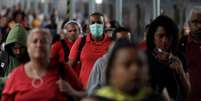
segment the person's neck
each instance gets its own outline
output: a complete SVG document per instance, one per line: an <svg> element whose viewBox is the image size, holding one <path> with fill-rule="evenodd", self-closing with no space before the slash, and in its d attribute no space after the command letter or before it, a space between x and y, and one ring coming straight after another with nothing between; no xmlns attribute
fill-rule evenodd
<svg viewBox="0 0 201 101"><path fill-rule="evenodd" d="M100 37L96 37L92 36L92 40L95 41L102 41L104 39L105 35L104 34Z"/></svg>
<svg viewBox="0 0 201 101"><path fill-rule="evenodd" d="M73 43L75 42L71 40L72 39L67 38L68 42Z"/></svg>
<svg viewBox="0 0 201 101"><path fill-rule="evenodd" d="M28 67L33 70L40 74L42 72L46 71L48 67L49 64L48 61L35 61L33 60L28 63Z"/></svg>

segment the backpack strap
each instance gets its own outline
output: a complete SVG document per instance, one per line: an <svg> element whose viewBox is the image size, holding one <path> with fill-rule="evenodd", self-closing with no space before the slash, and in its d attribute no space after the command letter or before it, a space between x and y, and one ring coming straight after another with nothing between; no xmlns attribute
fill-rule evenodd
<svg viewBox="0 0 201 101"><path fill-rule="evenodd" d="M68 56L70 51L68 47L65 42L65 40L60 40L62 46L64 51L64 61L67 62L68 60Z"/></svg>
<svg viewBox="0 0 201 101"><path fill-rule="evenodd" d="M3 76L9 64L9 57L8 53L4 51L0 51L0 76Z"/></svg>
<svg viewBox="0 0 201 101"><path fill-rule="evenodd" d="M59 68L58 71L61 79L64 80L65 80L67 73L66 75L67 72L65 68L65 67L64 63L59 62L58 64Z"/></svg>
<svg viewBox="0 0 201 101"><path fill-rule="evenodd" d="M78 50L78 52L77 55L78 53L76 60L76 64L79 60L80 62L80 57L82 49L84 46L86 42L86 36L83 36L80 43Z"/></svg>

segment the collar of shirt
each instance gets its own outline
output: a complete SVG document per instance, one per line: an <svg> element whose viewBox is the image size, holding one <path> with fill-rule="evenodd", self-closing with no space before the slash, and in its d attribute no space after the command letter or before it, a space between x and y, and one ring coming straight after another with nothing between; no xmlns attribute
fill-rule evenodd
<svg viewBox="0 0 201 101"><path fill-rule="evenodd" d="M106 41L110 41L110 39L108 35L104 33L104 37L103 40L99 41L93 41L95 43L101 43ZM86 37L86 42L88 42L92 41L92 35L91 33L88 33Z"/></svg>
<svg viewBox="0 0 201 101"><path fill-rule="evenodd" d="M193 40L191 32L188 36L188 43L198 44L201 45L201 40L200 42Z"/></svg>

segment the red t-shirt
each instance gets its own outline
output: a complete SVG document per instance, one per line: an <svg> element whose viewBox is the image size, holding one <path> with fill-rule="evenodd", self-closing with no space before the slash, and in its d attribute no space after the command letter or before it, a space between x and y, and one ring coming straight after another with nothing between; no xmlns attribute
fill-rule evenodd
<svg viewBox="0 0 201 101"><path fill-rule="evenodd" d="M54 61L58 61L64 63L68 62L66 60L65 62L64 50L63 46L61 42L62 41L58 41L52 45L51 54L51 59L54 59ZM74 43L75 42L71 42L66 39L65 38L65 42L69 50L69 52L66 54L69 55L69 53L72 47ZM81 64L78 64L72 69L77 73L75 74L79 75L81 67ZM66 58L68 59L68 55Z"/></svg>
<svg viewBox="0 0 201 101"><path fill-rule="evenodd" d="M138 46L140 49L144 50L148 49L147 48L146 40L144 40L140 42Z"/></svg>
<svg viewBox="0 0 201 101"><path fill-rule="evenodd" d="M81 64L81 69L80 73L79 78L84 87L86 88L88 81L89 75L94 64L96 60L104 54L105 54L108 49L111 42L111 40L106 34L103 40L101 41L92 41L91 38L91 34L87 34L86 38L86 42L80 54L80 59L82 66ZM78 49L82 38L80 36L76 41L72 47L71 52L70 50L69 59L72 60L76 60L78 53Z"/></svg>
<svg viewBox="0 0 201 101"><path fill-rule="evenodd" d="M189 64L188 69L187 69L189 73L191 86L191 91L189 97L187 101L199 101L201 97L201 76L200 78L201 74L201 43L196 43L192 41L189 41L187 44L187 57Z"/></svg>
<svg viewBox="0 0 201 101"><path fill-rule="evenodd" d="M33 79L29 78L25 72L24 65L20 65L20 66L14 69L8 77L8 78L6 81L6 82L2 95L2 101L44 101L66 101L67 99L67 98L64 94L60 92L57 84L56 83L59 78L59 74L57 68L50 67L50 68L47 72L42 78L43 83L37 88L34 87L32 81L33 83ZM67 70L66 81L68 81L73 88L77 90L81 90L82 89L81 84L76 77L75 73L74 72L71 68L67 67L69 68L66 67Z"/></svg>
<svg viewBox="0 0 201 101"><path fill-rule="evenodd" d="M51 57L55 59L60 61L61 62L65 62L64 59L65 58L64 55L64 49L62 45L61 41L58 41L52 45L51 52ZM71 47L73 46L73 42L71 42L66 39L65 38L65 42L70 52ZM69 54L68 52L67 54ZM68 57L67 58L68 60Z"/></svg>

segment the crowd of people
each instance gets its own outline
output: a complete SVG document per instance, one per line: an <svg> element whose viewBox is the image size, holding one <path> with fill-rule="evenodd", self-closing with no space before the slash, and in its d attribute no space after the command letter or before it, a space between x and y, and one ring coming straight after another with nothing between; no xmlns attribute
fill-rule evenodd
<svg viewBox="0 0 201 101"><path fill-rule="evenodd" d="M201 76L201 65L200 61L201 53L201 7L193 7L187 20L190 32L187 34L182 33L176 23L171 18L166 15L161 15L156 18L149 24L145 28L144 40L137 42L134 39L132 34L129 29L115 21L105 22L103 14L97 12L90 14L88 18L89 22L86 26L82 25L75 19L65 19L59 28L54 14L49 16L49 21L47 16L42 22L39 17L34 15L31 20L27 20L31 17L23 11L20 6L16 6L15 11L5 10L1 11L0 22L0 42L1 46L0 55L0 93L2 101L89 101L199 101L201 98L201 80L199 76Z"/></svg>

